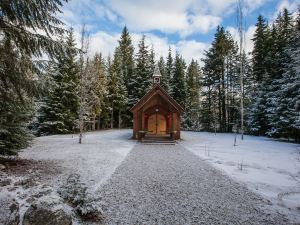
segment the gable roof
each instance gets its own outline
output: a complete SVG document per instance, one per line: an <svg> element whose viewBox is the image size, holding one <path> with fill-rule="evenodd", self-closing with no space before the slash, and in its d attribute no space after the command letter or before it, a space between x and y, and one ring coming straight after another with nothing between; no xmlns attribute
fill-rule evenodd
<svg viewBox="0 0 300 225"><path fill-rule="evenodd" d="M131 112L144 106L148 101L150 99L158 94L160 95L174 107L179 111L182 112L185 110L170 96L159 84L155 84L137 103L130 109Z"/></svg>

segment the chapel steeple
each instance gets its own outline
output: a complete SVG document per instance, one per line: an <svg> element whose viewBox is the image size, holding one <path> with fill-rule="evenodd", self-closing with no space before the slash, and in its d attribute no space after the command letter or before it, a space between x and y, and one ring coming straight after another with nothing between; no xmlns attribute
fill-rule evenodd
<svg viewBox="0 0 300 225"><path fill-rule="evenodd" d="M159 69L158 64L155 66L154 72L152 76L153 80L153 84L160 84L161 80L161 76L162 76Z"/></svg>

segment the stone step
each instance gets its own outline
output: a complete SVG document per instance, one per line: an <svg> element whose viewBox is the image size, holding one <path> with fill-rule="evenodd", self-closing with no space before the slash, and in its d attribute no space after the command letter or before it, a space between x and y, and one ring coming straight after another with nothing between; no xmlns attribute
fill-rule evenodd
<svg viewBox="0 0 300 225"><path fill-rule="evenodd" d="M158 144L165 145L163 144L170 145L175 145L176 143L177 142L169 139L163 139L155 138L157 139L153 138L149 139L150 138L144 138L143 140L142 138L142 143L145 144Z"/></svg>

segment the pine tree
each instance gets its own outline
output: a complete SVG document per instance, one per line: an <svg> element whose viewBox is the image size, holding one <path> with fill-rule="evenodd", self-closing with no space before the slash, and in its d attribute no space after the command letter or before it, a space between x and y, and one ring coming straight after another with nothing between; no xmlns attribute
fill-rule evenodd
<svg viewBox="0 0 300 225"><path fill-rule="evenodd" d="M38 115L38 133L41 135L55 134L75 132L78 128L79 92L79 69L76 60L77 51L75 47L75 42L73 32L73 30L71 30L66 40L66 50L59 55L53 69L51 69L51 74L53 81L53 87L50 88L49 95L42 100Z"/></svg>
<svg viewBox="0 0 300 225"><path fill-rule="evenodd" d="M98 126L98 130L100 127L100 121L101 115L104 110L105 106L105 97L107 94L107 81L105 73L105 68L104 61L101 54L96 54L94 57L93 64L95 71L95 82L93 88L98 100L97 101L93 108L94 108L94 115L98 117L98 122L99 120ZM94 122L94 127L95 125L95 120Z"/></svg>
<svg viewBox="0 0 300 225"><path fill-rule="evenodd" d="M108 97L110 105L111 115L111 128L114 128L115 115L118 111L118 126L120 129L122 120L121 115L125 108L127 101L127 97L126 88L124 82L124 77L121 65L122 65L120 56L119 52L119 48L116 48L114 55L113 61L108 60Z"/></svg>
<svg viewBox="0 0 300 225"><path fill-rule="evenodd" d="M105 107L104 102L105 95L107 94L107 89L106 85L107 85L104 68L104 65L103 60L101 54L95 54L93 60L87 62L86 68L87 67L85 77L86 80L84 89L86 90L86 102L88 110L87 115L90 119L91 123L91 130L95 130L96 128L96 119L98 116L98 120L99 119L104 107Z"/></svg>
<svg viewBox="0 0 300 225"><path fill-rule="evenodd" d="M203 75L201 81L201 107L200 120L203 128L207 131L212 131L212 130L216 131L216 100L215 95L216 97L216 91L214 77L213 52L213 48L211 48L207 51L205 51L204 56L205 56L202 60L204 64L203 71Z"/></svg>
<svg viewBox="0 0 300 225"><path fill-rule="evenodd" d="M169 47L168 56L166 62L166 74L165 79L166 91L168 92L170 92L168 93L172 95L172 91L173 89L171 85L171 80L173 77L174 68L172 54L171 47Z"/></svg>
<svg viewBox="0 0 300 225"><path fill-rule="evenodd" d="M169 85L169 80L167 80L166 67L166 65L163 57L160 57L160 60L158 61L158 65L161 75L162 75L161 80L161 85L167 92L169 88L168 89Z"/></svg>
<svg viewBox="0 0 300 225"><path fill-rule="evenodd" d="M191 130L200 130L200 113L199 115L200 109L200 68L197 61L192 60L187 70L186 83L186 90L187 88L186 97L186 107L184 114L183 125L186 129Z"/></svg>
<svg viewBox="0 0 300 225"><path fill-rule="evenodd" d="M252 98L254 100L250 109L248 122L249 126L249 131L254 134L259 135L264 135L268 128L268 123L266 113L266 96L267 88L269 73L271 67L270 58L268 55L274 53L271 49L273 40L267 24L265 19L260 15L256 24L256 29L253 40L254 44L254 48L252 54L253 75L254 79L256 85L254 86L255 92L254 90Z"/></svg>
<svg viewBox="0 0 300 225"><path fill-rule="evenodd" d="M266 115L268 120L269 128L267 132L268 135L276 137L276 136L280 136L280 129L278 125L281 121L280 114L278 111L279 100L281 96L282 85L284 85L283 70L284 66L290 63L290 59L288 55L284 51L288 44L290 39L293 26L292 23L292 18L287 9L283 9L283 14L279 13L278 17L273 27L273 39L274 41L272 55L268 58L272 59L271 70L270 69L268 80L268 90L266 94L266 103L267 111Z"/></svg>
<svg viewBox="0 0 300 225"><path fill-rule="evenodd" d="M296 25L291 29L291 33L287 36L288 42L284 49L285 62L281 71L283 72L281 79L279 79L278 83L281 84L279 91L277 91L277 102L276 115L279 119L274 121L273 127L276 129L276 132L279 136L287 138L292 138L298 142L300 141L300 81L300 25L300 12L299 10Z"/></svg>
<svg viewBox="0 0 300 225"><path fill-rule="evenodd" d="M28 132L27 127L28 122L32 116L33 110L31 96L35 95L37 89L37 85L32 71L28 72L28 69L31 65L30 58L20 55L13 42L6 38L5 38L0 41L0 50L1 54L0 61L1 66L0 75L0 151L0 155L12 155L17 154L16 150L27 146L31 136Z"/></svg>
<svg viewBox="0 0 300 225"><path fill-rule="evenodd" d="M33 114L32 97L38 95L36 78L36 74L40 74L45 70L41 70L42 61L36 60L32 61L32 58L39 58L43 54L47 54L50 58L55 56L57 53L62 51L63 47L60 42L52 39L52 37L63 34L65 30L61 28L62 22L56 18L56 14L64 1L65 0L35 1L22 1L13 0L9 1L0 1L0 10L1 14L0 21L0 31L1 35L0 46L1 53L0 66L0 88L1 92L0 97L1 106L0 115L0 154L17 154L16 150L26 146L29 140L29 134L26 128L28 122ZM45 35L35 32L38 29L45 32Z"/></svg>
<svg viewBox="0 0 300 225"><path fill-rule="evenodd" d="M240 87L238 76L238 66L239 64L237 55L238 49L237 45L233 40L232 36L222 27L218 27L212 46L209 50L205 52L202 86L203 88L202 107L201 120L205 129L226 132L232 132L233 123L237 125L239 116L238 102L238 91Z"/></svg>
<svg viewBox="0 0 300 225"><path fill-rule="evenodd" d="M149 56L150 69L149 73L150 71L150 74L151 75L153 74L156 66L155 59L155 55L154 48L152 45ZM150 76L150 81L151 79L150 83L151 81L152 83L152 76Z"/></svg>
<svg viewBox="0 0 300 225"><path fill-rule="evenodd" d="M128 30L126 26L125 26L122 32L119 42L119 53L121 60L122 64L121 66L124 76L125 83L127 91L128 90L130 90L129 79L133 76L134 70L134 48L132 42L131 37Z"/></svg>
<svg viewBox="0 0 300 225"><path fill-rule="evenodd" d="M185 79L185 73L186 65L182 57L178 54L180 53L176 53L176 55L174 63L174 73L172 78L171 81L172 90L171 95L182 107L185 107L186 90Z"/></svg>
<svg viewBox="0 0 300 225"><path fill-rule="evenodd" d="M124 79L124 83L126 87L127 93L126 99L130 99L132 95L133 96L132 90L134 90L134 86L131 84L134 84L133 80L135 79L134 68L134 49L130 35L126 26L125 26L122 32L119 42L119 52L121 60L122 65L121 67ZM123 124L126 126L130 126L132 123L132 114L129 110L132 106L132 102L128 101L126 108L124 111L123 120Z"/></svg>
<svg viewBox="0 0 300 225"><path fill-rule="evenodd" d="M133 91L134 91L133 95L130 99L135 99L134 104L140 99L141 99L146 92L150 89L152 78L151 80L152 74L151 62L150 59L151 59L150 54L148 50L148 47L145 42L145 36L143 36L139 43L139 49L136 58L135 78L136 86L135 86Z"/></svg>

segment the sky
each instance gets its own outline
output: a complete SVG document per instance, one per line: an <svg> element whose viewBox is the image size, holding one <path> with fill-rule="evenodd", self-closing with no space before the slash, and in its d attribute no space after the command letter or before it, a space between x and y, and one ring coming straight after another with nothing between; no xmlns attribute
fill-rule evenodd
<svg viewBox="0 0 300 225"><path fill-rule="evenodd" d="M203 56L204 51L208 49L214 37L214 34L218 25L225 27L232 35L236 41L239 37L237 30L237 0L71 0L63 6L62 12L59 16L62 21L68 26L74 27L77 40L79 43L80 29L84 23L89 33L90 53L92 55L97 52L101 52L106 57L113 54L114 50L117 45L123 28L126 25L130 33L136 51L139 42L143 34L146 36L146 41L149 46L153 46L156 54L156 60L161 56L167 57L169 46L170 46L174 55L177 50L189 62L191 59L200 60ZM256 18L261 14L271 22L275 19L277 15L284 7L290 11L296 13L300 0L242 0L244 6L245 48L246 52L250 52L253 47L252 39L255 29Z"/></svg>

